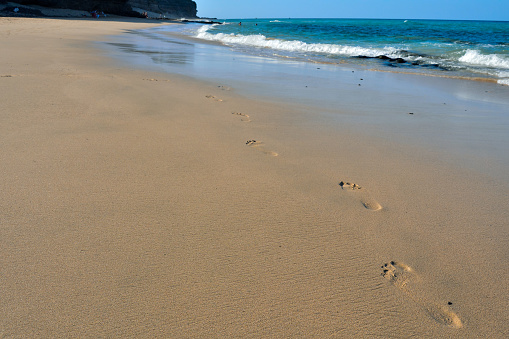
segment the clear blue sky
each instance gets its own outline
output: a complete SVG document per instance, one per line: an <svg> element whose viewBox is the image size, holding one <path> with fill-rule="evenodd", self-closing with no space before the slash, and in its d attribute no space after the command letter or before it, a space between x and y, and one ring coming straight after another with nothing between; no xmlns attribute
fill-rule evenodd
<svg viewBox="0 0 509 339"><path fill-rule="evenodd" d="M195 0L198 6L198 17L215 17L223 19L250 18L285 18L289 17L298 18L388 18L411 19L438 19L469 20L494 20L509 21L509 0L364 0L230 0Z"/></svg>

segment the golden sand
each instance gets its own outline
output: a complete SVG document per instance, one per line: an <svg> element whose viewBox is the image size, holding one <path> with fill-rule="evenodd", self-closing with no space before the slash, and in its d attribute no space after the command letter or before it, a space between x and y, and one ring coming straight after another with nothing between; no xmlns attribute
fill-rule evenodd
<svg viewBox="0 0 509 339"><path fill-rule="evenodd" d="M122 67L96 50L91 43L106 35L157 24L145 22L0 18L0 337L142 337L146 338L273 337L400 337L503 338L509 333L508 280L508 186L487 176L460 168L439 157L433 150L417 150L385 140L376 140L355 131L338 131L312 119L312 113L301 107L282 106L248 99L222 87L178 77Z"/></svg>

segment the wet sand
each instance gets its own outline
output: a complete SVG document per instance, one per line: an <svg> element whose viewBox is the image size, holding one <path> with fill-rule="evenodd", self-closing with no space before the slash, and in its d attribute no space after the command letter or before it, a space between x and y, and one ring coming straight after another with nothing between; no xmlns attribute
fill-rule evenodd
<svg viewBox="0 0 509 339"><path fill-rule="evenodd" d="M346 128L339 130L322 115L318 120L309 106L257 101L219 83L196 81L182 76L130 68L107 57L92 44L106 35L157 24L142 22L0 18L0 87L0 178L0 337L402 337L503 338L508 334L509 223L509 186L505 179L449 161L436 148L416 146Z"/></svg>

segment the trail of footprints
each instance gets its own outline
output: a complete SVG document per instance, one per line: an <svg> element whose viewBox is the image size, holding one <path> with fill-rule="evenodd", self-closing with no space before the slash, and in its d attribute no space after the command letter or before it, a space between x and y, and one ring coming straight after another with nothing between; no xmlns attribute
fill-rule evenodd
<svg viewBox="0 0 509 339"><path fill-rule="evenodd" d="M382 209L382 207L377 201L372 198L366 190L357 184L341 181L338 185L343 189L341 190L355 191L362 205L367 209L373 211L378 211Z"/></svg>
<svg viewBox="0 0 509 339"><path fill-rule="evenodd" d="M382 209L382 207L376 200L372 198L366 190L357 184L341 181L339 184L342 190L355 191L363 207L368 210L373 211L378 211ZM280 154L268 149L263 142L256 140L248 140L245 144L260 151L264 153L275 157ZM232 115L239 116L241 121L246 122L251 122L250 116L246 114L238 112L232 112ZM217 101L223 101L211 95L208 95L207 98L213 99Z"/></svg>
<svg viewBox="0 0 509 339"><path fill-rule="evenodd" d="M443 305L432 301L432 298L418 292L411 287L420 283L420 278L411 267L401 262L390 261L381 266L382 271L381 275L393 285L406 294L412 300L424 308L431 318L441 324L455 328L461 328L463 325L461 320L453 310L449 307L453 303L448 301L448 305ZM354 183L342 181L339 184L341 189L356 194L363 207L371 211L378 211L383 208L377 201L370 196L366 189ZM256 149L268 155L274 156L278 156L278 153L267 149L263 142L256 140L247 140L246 145ZM240 117L241 121L246 122L250 122L251 120L249 115L237 112L233 112L232 114ZM223 101L213 96L206 97L218 101Z"/></svg>
<svg viewBox="0 0 509 339"><path fill-rule="evenodd" d="M418 292L411 287L420 283L420 278L411 267L401 262L390 261L381 266L382 271L381 275L394 286L406 294L409 298L423 307L430 316L432 318L439 323L445 325L455 328L461 328L463 325L461 320L453 310L449 307L453 303L448 301L448 305L436 303L429 297ZM378 211L383 208L377 201L370 196L366 189L354 183L342 181L339 184L342 190L350 191L356 194L363 207L371 211ZM266 154L273 156L278 156L278 153L267 149L263 142L256 140L247 140L246 145L261 151ZM232 114L240 117L241 121L246 122L251 122L249 115L237 112L233 112ZM213 96L206 97L218 101L223 101Z"/></svg>
<svg viewBox="0 0 509 339"><path fill-rule="evenodd" d="M341 181L338 185L344 190L356 191L359 193L358 197L363 207L371 211L378 211L382 209L382 207L376 200L371 197L367 191L357 184ZM268 155L274 156L278 156L279 154L271 150L268 150L263 142L256 140L246 140L246 145L257 149ZM237 112L232 112L232 114L240 117L242 122L250 122L251 120L249 115L243 113ZM211 96L206 96L209 97L216 98Z"/></svg>
<svg viewBox="0 0 509 339"><path fill-rule="evenodd" d="M427 313L436 321L441 324L456 328L460 328L463 326L462 322L455 312L449 307L453 303L448 301L447 305L434 302L431 297L427 296L422 293L417 292L413 287L420 283L420 279L416 272L409 266L401 262L390 261L381 266L382 271L381 275L393 285L403 292L412 300L417 303L426 310Z"/></svg>
<svg viewBox="0 0 509 339"><path fill-rule="evenodd" d="M267 148L263 142L254 140L248 140L245 144L260 151L266 154L271 156L276 157L279 155L278 153L268 149ZM251 120L249 115L243 113L237 112L232 112L232 114L240 117L241 121L246 122L250 122ZM222 102L223 100L212 95L206 95L206 98L209 99L219 102ZM222 90L228 90L226 91L232 90L228 87L220 86L217 86Z"/></svg>

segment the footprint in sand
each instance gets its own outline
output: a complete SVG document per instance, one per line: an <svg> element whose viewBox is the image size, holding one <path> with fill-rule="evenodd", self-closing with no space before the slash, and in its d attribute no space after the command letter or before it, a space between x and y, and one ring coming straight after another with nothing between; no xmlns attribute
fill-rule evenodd
<svg viewBox="0 0 509 339"><path fill-rule="evenodd" d="M382 209L382 207L377 201L370 197L366 190L360 186L356 184L340 181L339 186L344 190L350 190L360 192L359 197L362 204L366 209L373 211L378 211Z"/></svg>
<svg viewBox="0 0 509 339"><path fill-rule="evenodd" d="M206 95L206 98L215 100L216 101L220 102L224 101L222 99L218 99L218 98L212 95Z"/></svg>
<svg viewBox="0 0 509 339"><path fill-rule="evenodd" d="M234 115L237 115L241 117L241 121L248 122L250 122L251 121L249 115L241 113L235 112L231 113Z"/></svg>
<svg viewBox="0 0 509 339"><path fill-rule="evenodd" d="M149 79L147 78L142 80L147 81L157 81L155 82L159 81L168 82L171 80L162 80L151 78Z"/></svg>
<svg viewBox="0 0 509 339"><path fill-rule="evenodd" d="M278 156L278 153L271 151L266 149L263 142L258 141L254 140L248 140L245 144L249 146L255 148L268 155L274 156Z"/></svg>
<svg viewBox="0 0 509 339"><path fill-rule="evenodd" d="M412 300L422 306L431 317L436 321L441 324L456 328L462 328L462 323L459 317L447 305L434 302L431 298L418 292L414 287L418 285L421 281L420 277L415 272L410 266L400 262L391 261L388 263L381 265L382 271L381 275L396 287L403 292ZM448 305L453 304L449 302Z"/></svg>

